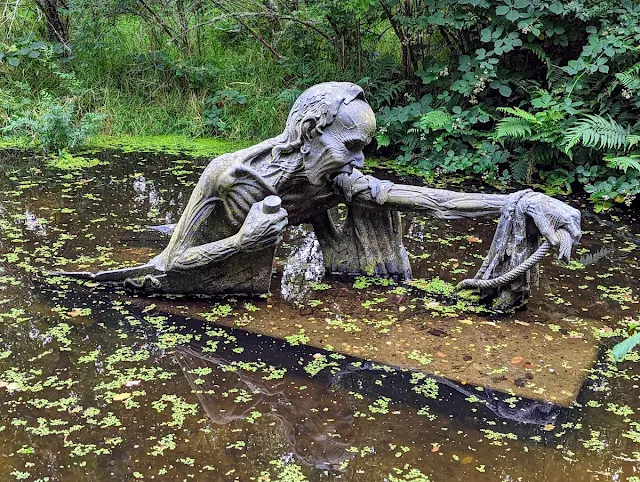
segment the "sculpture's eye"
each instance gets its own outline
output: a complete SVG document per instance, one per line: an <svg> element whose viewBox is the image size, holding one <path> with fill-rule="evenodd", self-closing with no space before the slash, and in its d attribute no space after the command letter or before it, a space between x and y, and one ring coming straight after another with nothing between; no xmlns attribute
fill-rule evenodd
<svg viewBox="0 0 640 482"><path fill-rule="evenodd" d="M348 150L353 151L359 151L363 149L364 145L361 141L353 140L354 141L349 141L345 142L345 146Z"/></svg>

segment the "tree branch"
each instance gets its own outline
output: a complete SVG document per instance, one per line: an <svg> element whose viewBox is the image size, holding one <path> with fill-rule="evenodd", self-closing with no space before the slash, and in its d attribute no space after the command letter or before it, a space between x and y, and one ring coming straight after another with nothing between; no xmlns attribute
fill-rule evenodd
<svg viewBox="0 0 640 482"><path fill-rule="evenodd" d="M243 21L241 17L234 17L240 25L241 25L264 46L269 50L276 59L281 59L282 57L261 35L250 27L247 23ZM215 0L211 1L215 5L228 15L232 16L235 15L219 2Z"/></svg>
<svg viewBox="0 0 640 482"><path fill-rule="evenodd" d="M138 3L142 5L144 9L148 11L149 14L153 17L156 22L161 28L172 40L176 40L176 33L171 29L169 27L157 13L147 4L145 0L138 0Z"/></svg>
<svg viewBox="0 0 640 482"><path fill-rule="evenodd" d="M320 30L311 23L292 16L283 15L273 12L246 12L242 13L229 13L217 16L211 19L191 27L190 30L196 29L205 26L210 25L220 20L229 18L248 17L257 17L261 16L268 17L274 17L278 19L292 21L303 25L312 30L327 40L332 40L329 36Z"/></svg>

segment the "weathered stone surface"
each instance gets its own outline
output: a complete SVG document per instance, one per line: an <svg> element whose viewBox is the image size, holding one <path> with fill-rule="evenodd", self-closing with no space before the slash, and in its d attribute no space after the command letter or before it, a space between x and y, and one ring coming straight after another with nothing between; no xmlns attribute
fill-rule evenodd
<svg viewBox="0 0 640 482"><path fill-rule="evenodd" d="M464 193L395 184L362 174L358 169L364 166L363 148L370 143L376 128L374 112L366 102L361 88L351 83L328 82L311 87L298 98L290 113L283 134L248 148L213 159L204 171L164 251L144 265L132 268L94 273L65 273L146 292L192 294L244 293L255 294L268 291L274 251L287 224L312 223L318 237L327 271L332 274L387 276L402 280L411 278L411 270L402 239L398 210L422 211L437 217L450 219L503 214L488 260L475 280L468 281L467 286L479 289L482 297L495 299L497 308L509 309L524 303L535 275L535 257L529 260L531 267L514 272L537 249L537 257L550 246L546 243L538 250L540 233L567 258L580 237L580 212L543 194L526 191L505 195ZM336 207L340 202L347 205L346 218L338 223ZM497 277L489 287L484 282Z"/></svg>

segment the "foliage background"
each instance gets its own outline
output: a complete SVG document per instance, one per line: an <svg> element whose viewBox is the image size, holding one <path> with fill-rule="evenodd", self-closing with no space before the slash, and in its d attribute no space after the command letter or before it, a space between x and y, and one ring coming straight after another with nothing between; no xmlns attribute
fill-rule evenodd
<svg viewBox="0 0 640 482"><path fill-rule="evenodd" d="M375 150L400 164L429 174L454 172L477 175L502 186L514 181L541 186L551 193L568 192L582 185L600 210L615 202L631 204L640 191L639 114L640 106L640 5L637 1L419 0L71 0L6 0L0 6L0 127L4 136L28 136L33 144L48 150L78 147L94 134L218 136L232 139L259 140L279 133L294 98L308 86L327 80L350 80L363 86L378 116L379 130Z"/></svg>

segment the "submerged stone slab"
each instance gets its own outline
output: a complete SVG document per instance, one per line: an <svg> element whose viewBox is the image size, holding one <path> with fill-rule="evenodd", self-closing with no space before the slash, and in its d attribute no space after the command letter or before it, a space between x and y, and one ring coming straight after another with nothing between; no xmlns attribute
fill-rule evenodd
<svg viewBox="0 0 640 482"><path fill-rule="evenodd" d="M394 300L396 321L382 328L384 320L378 314L384 313L387 320L392 311L378 303L381 311L368 318L361 308L369 294L363 297L349 289L332 290L318 300L327 305L332 304L330 312L307 307L299 309L282 302L276 296L266 300L217 301L205 300L131 298L132 303L143 309L153 304L153 312L178 315L199 320L209 320L213 323L320 349L328 349L345 355L399 368L419 371L468 385L488 388L528 399L552 402L557 405L568 406L575 401L587 374L597 360L598 344L591 334L596 325L584 320L565 320L554 326L555 332L545 326L544 320L536 321L513 317L498 322L479 316L435 318L428 313L411 313L401 319L402 314L415 309L404 308L403 300Z"/></svg>

